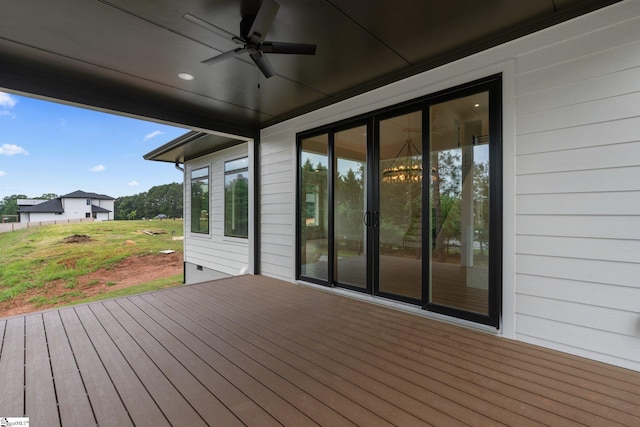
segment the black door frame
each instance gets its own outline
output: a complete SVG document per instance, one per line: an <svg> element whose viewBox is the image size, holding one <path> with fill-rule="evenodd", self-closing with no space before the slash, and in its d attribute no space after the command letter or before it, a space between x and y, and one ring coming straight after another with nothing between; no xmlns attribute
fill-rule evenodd
<svg viewBox="0 0 640 427"><path fill-rule="evenodd" d="M382 297L418 305L426 310L499 328L502 302L502 74L498 74L402 103L298 134L296 138L297 170L300 171L301 145L302 139L328 133L328 212L330 212L328 224L328 280L323 280L301 275L300 247L301 243L300 201L302 185L301 176L297 172L296 213L296 278L325 286L338 286ZM490 213L488 315L481 314L429 302L429 283L427 279L430 273L429 251L422 251L422 299L418 300L380 291L377 267L380 254L379 241L379 212L380 200L378 163L379 159L379 125L382 120L422 110L422 161L423 171L429 171L429 157L424 153L430 153L429 132L429 106L486 91L489 95L489 121L491 140L489 147L490 172L489 177L490 190L489 207ZM335 157L333 147L334 133L363 125L367 125L367 168L366 208L368 213L367 238L367 289L335 282L335 251L333 238L335 229L333 210L334 206L334 190ZM427 220L429 209L429 185L422 185L423 221ZM430 227L422 225L422 241L431 244Z"/></svg>

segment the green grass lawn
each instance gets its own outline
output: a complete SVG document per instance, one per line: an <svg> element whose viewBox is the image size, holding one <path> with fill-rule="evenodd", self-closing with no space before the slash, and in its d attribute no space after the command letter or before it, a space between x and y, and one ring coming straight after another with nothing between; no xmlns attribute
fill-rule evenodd
<svg viewBox="0 0 640 427"><path fill-rule="evenodd" d="M82 290L76 289L80 277L100 269L113 269L116 264L128 257L152 254L168 249L183 253L183 241L173 240L173 236L183 236L183 220L164 220L162 221L116 221L70 224L53 225L15 231L0 234L0 303L11 300L32 289L43 288L52 283L63 283L68 295L55 299L50 296L43 298L34 297L32 303L43 305L49 305L72 300L81 300L83 296ZM136 293L181 284L182 274L168 278L117 290L117 296L105 291L100 297L120 296L127 293ZM68 237L75 236L89 236L76 243L68 243ZM159 234L144 234L144 230Z"/></svg>

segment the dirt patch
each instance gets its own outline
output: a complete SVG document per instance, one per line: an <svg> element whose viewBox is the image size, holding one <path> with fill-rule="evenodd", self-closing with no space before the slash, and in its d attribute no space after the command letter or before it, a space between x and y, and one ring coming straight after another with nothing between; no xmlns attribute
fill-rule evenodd
<svg viewBox="0 0 640 427"><path fill-rule="evenodd" d="M182 273L183 269L183 257L181 252L176 252L169 254L152 254L141 256L131 256L117 263L112 269L101 269L79 278L77 285L71 288L63 281L54 281L40 288L28 290L12 300L0 303L0 317L6 317L38 311L70 303L74 301L99 294L105 293ZM35 298L41 298L50 300L57 299L58 303L39 305L29 301Z"/></svg>
<svg viewBox="0 0 640 427"><path fill-rule="evenodd" d="M82 243L91 241L91 240L90 236L84 235L74 234L76 235L69 236L65 238L64 238L63 242L68 244L71 243Z"/></svg>

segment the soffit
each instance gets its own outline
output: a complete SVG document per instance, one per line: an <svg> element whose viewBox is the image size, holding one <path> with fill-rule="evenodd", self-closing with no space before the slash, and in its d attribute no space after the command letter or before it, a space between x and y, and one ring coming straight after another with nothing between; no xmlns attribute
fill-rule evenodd
<svg viewBox="0 0 640 427"><path fill-rule="evenodd" d="M0 88L173 123L196 129L205 129L251 137L260 129L294 116L394 81L615 2L607 0L450 0L446 2L417 0L397 0L393 2L373 2L366 0L278 0L280 7L267 40L318 44L316 56L267 55L278 75L266 80L250 61L235 59L207 66L200 61L237 47L234 43L183 19L185 13L192 14L236 34L242 14L257 11L261 1L221 0L156 0L152 2L137 0L4 0L0 23ZM193 81L181 81L176 75L185 71L195 76Z"/></svg>

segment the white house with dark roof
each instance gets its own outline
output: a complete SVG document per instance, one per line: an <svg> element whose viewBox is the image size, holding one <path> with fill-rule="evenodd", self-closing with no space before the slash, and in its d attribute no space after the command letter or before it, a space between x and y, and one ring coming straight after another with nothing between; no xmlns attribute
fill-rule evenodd
<svg viewBox="0 0 640 427"><path fill-rule="evenodd" d="M114 203L115 199L109 196L95 193L90 193L79 190L74 192L43 202L34 205L32 200L18 200L20 220L20 222L33 222L52 221L86 219L91 218L97 221L114 220Z"/></svg>

